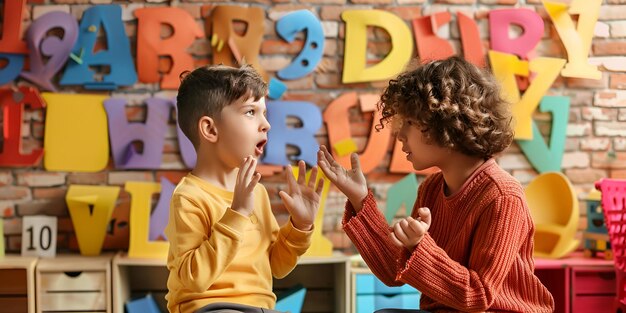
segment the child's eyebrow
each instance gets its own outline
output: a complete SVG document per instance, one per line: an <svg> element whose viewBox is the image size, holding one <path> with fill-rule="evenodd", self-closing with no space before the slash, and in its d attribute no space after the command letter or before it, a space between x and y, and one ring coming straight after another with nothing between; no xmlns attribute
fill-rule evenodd
<svg viewBox="0 0 626 313"><path fill-rule="evenodd" d="M264 114L267 114L267 109L266 107L262 107L259 105L247 104L240 106L240 110L245 111L243 110L248 110L252 109L260 111Z"/></svg>

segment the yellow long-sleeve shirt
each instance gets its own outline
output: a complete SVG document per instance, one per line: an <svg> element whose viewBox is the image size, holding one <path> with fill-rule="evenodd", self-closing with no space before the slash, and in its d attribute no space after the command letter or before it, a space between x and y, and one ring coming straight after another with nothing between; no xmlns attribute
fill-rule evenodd
<svg viewBox="0 0 626 313"><path fill-rule="evenodd" d="M309 248L312 231L300 231L289 222L280 229L271 210L269 198L266 189L258 183L254 191L255 208L251 216L247 217L229 208L232 202L233 192L219 188L189 173L176 187L171 200L169 220L165 233L170 243L167 265L170 272L167 284L169 292L166 296L169 312L192 312L210 303L221 302L237 303L266 308L275 307L276 298L272 291L272 277L281 278L289 274L296 265L298 257Z"/></svg>

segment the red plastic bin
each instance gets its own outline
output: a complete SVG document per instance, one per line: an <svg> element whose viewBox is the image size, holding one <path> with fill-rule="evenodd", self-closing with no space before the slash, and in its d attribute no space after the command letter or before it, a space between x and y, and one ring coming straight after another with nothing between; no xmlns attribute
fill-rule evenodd
<svg viewBox="0 0 626 313"><path fill-rule="evenodd" d="M626 220L626 180L612 179L603 179L596 183L596 189L602 192L601 203L613 253L616 270L617 284L617 297L615 305L617 312L622 312L626 313Z"/></svg>

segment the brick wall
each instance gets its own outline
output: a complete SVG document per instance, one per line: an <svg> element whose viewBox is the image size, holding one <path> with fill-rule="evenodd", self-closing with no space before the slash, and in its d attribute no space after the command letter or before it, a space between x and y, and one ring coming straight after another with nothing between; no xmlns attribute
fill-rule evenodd
<svg viewBox="0 0 626 313"><path fill-rule="evenodd" d="M236 1L242 5L262 6L265 10L265 34L260 53L261 65L272 78L277 70L285 67L301 48L302 39L289 45L276 35L274 24L285 12L308 8L320 18L325 32L325 50L323 59L315 72L300 79L287 82L288 91L283 100L302 100L317 104L322 110L333 100L345 92L378 93L387 82L347 84L341 82L345 26L339 15L346 9L380 9L392 12L410 24L410 19L442 11L455 12L459 10L474 16L478 24L486 48L489 42L487 14L491 9L524 7L534 9L543 17L546 25L544 35L536 50L536 56L567 57L565 50L539 0L276 0ZM570 96L571 104L562 169L576 187L580 199L584 199L596 180L605 177L626 178L626 73L603 70L602 80L594 80L559 77L548 94ZM0 168L0 213L4 220L6 247L9 252L19 252L21 243L21 220L23 216L38 214L54 215L59 217L58 251L76 250L76 242L64 198L69 184L85 184L123 186L126 181L158 181L164 176L175 182L186 173L178 148L174 121L172 119L167 135L161 169L154 171L123 171L114 169L112 161L104 171L91 173L48 172L41 166L25 168ZM120 4L123 9L123 18L134 55L136 47L136 21L132 10L150 6L177 6L189 12L203 28L214 6L233 2L190 0L175 1L155 0L115 1L111 0L29 0L23 26L25 30L32 20L50 11L64 11L80 19L85 9L98 4ZM592 56L621 56L626 54L626 0L604 0L592 45ZM127 117L133 121L143 121L145 116L144 100L150 97L173 97L176 92L159 90L158 84L137 83L133 88L122 88L108 94L128 100ZM355 251L340 227L344 197L332 188L327 201L323 230L337 249L349 252ZM513 144L497 162L526 185L537 173L517 145ZM26 110L23 127L23 147L26 152L43 146L45 110ZM383 208L387 189L404 175L387 173L389 158L369 175L368 179ZM374 61L383 58L390 49L389 36L383 31L369 31L368 57ZM350 117L353 135L360 149L365 147L371 121L367 114L351 112ZM276 191L284 187L281 176L265 176L263 181L271 195L275 212L281 224L287 218ZM208 37L196 40L189 50L198 66L211 61L211 48ZM124 221L128 221L129 195L122 188L116 209L118 231L124 232ZM449 40L458 51L460 44L459 33L454 20L452 26L443 28L438 35ZM535 119L545 135L550 132L550 116L538 113ZM127 242L105 242L105 249L125 249ZM326 129L322 127L316 135L320 143L328 144ZM59 92L84 92L80 87L61 88ZM16 85L28 85L27 81L17 80ZM582 211L581 228L586 223Z"/></svg>

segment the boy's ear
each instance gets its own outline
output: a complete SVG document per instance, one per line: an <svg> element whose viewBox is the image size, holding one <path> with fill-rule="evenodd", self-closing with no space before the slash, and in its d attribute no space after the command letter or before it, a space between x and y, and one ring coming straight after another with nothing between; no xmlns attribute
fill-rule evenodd
<svg viewBox="0 0 626 313"><path fill-rule="evenodd" d="M202 140L205 140L213 143L217 142L218 138L218 131L215 122L212 118L207 116L204 116L199 119L198 124L199 133Z"/></svg>

